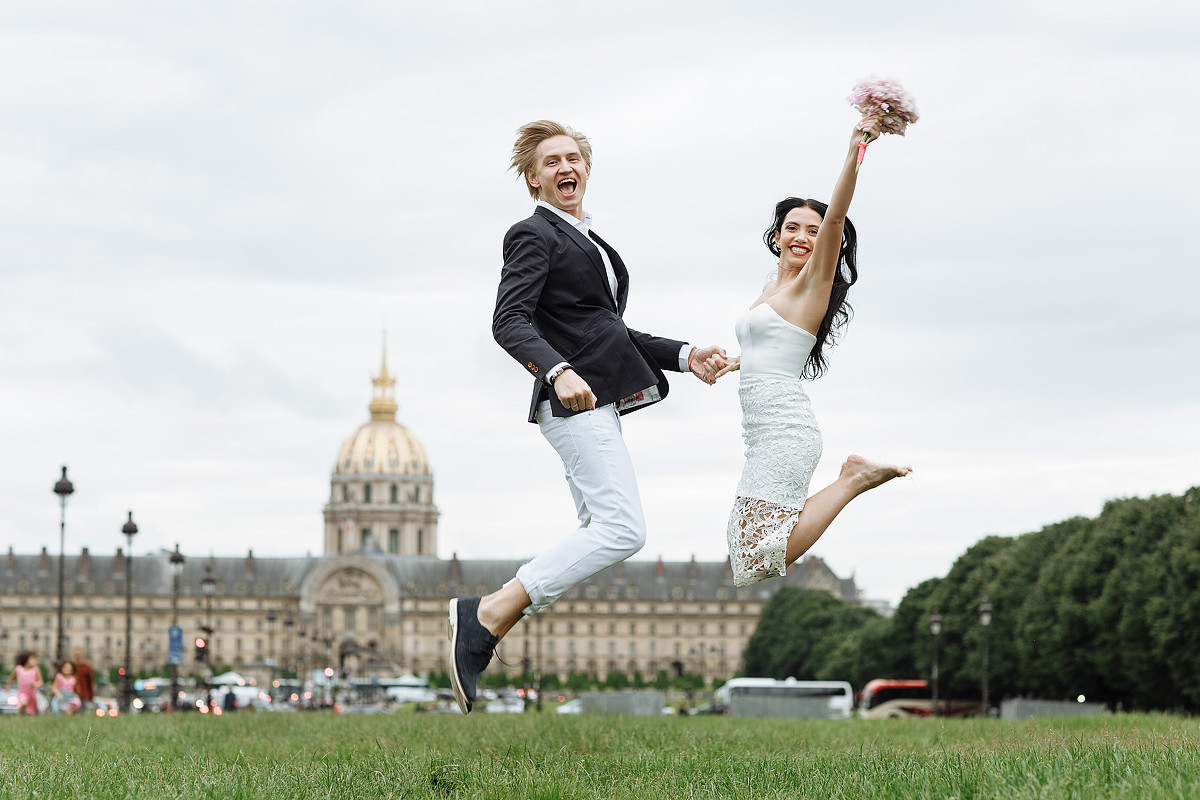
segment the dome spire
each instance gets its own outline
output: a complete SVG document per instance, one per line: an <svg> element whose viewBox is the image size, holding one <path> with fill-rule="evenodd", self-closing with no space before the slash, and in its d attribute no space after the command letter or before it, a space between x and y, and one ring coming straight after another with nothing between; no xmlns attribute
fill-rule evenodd
<svg viewBox="0 0 1200 800"><path fill-rule="evenodd" d="M386 329L383 333L383 356L380 372L372 381L374 387L372 400L369 406L372 421L394 421L398 407L394 397L394 389L395 381L388 373L386 362Z"/></svg>

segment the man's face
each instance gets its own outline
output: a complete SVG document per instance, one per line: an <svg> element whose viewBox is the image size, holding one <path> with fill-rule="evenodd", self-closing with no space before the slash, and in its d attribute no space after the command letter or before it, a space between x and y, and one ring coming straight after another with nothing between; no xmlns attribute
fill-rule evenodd
<svg viewBox="0 0 1200 800"><path fill-rule="evenodd" d="M535 167L526 177L530 185L538 189L540 199L578 218L583 219L582 202L591 168L586 164L576 141L571 136L557 135L543 141L537 146Z"/></svg>

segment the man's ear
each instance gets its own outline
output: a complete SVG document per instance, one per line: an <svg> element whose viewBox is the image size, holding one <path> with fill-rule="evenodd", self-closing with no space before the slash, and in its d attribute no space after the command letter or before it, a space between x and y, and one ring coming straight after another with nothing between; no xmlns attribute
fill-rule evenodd
<svg viewBox="0 0 1200 800"><path fill-rule="evenodd" d="M525 173L526 179L529 185L535 189L540 190L540 184L532 171Z"/></svg>

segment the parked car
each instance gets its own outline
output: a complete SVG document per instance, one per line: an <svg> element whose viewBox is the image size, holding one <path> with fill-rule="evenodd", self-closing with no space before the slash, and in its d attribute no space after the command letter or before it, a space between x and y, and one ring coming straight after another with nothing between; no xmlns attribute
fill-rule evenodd
<svg viewBox="0 0 1200 800"><path fill-rule="evenodd" d="M514 692L506 692L498 695L495 699L488 701L484 710L487 713L523 713L525 709L525 701Z"/></svg>
<svg viewBox="0 0 1200 800"><path fill-rule="evenodd" d="M556 713L561 714L578 714L582 713L582 702L580 698L576 698L563 703L556 708Z"/></svg>

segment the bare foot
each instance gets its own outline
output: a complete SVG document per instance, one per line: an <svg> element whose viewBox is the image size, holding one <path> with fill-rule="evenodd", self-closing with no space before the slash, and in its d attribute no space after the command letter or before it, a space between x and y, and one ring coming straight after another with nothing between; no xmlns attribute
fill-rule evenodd
<svg viewBox="0 0 1200 800"><path fill-rule="evenodd" d="M879 486L895 478L905 476L912 472L911 467L899 467L894 465L876 464L857 455L850 455L842 466L839 479L849 481L853 483L859 494Z"/></svg>

